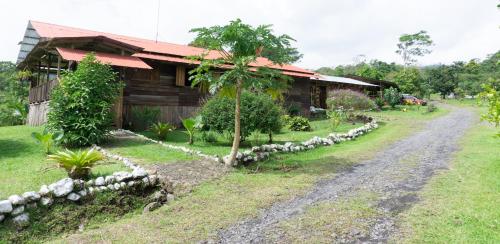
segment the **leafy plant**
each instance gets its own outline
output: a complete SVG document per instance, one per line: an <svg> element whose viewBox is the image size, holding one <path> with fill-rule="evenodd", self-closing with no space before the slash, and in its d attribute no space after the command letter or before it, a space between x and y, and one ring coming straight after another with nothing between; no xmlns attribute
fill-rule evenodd
<svg viewBox="0 0 500 244"><path fill-rule="evenodd" d="M135 106L131 108L131 116L129 124L130 128L135 131L141 131L146 130L146 129L151 127L155 122L159 120L160 112L160 108L156 107L144 106L145 107Z"/></svg>
<svg viewBox="0 0 500 244"><path fill-rule="evenodd" d="M310 131L311 129L311 127L308 119L304 117L298 116L296 116L291 118L289 123L288 126L290 130L295 131Z"/></svg>
<svg viewBox="0 0 500 244"><path fill-rule="evenodd" d="M241 134L240 139L245 140L253 131L258 130L269 135L272 140L272 133L280 130L282 126L280 118L282 111L280 107L266 94L257 94L249 92L243 92L241 99L241 107L240 111L241 123ZM219 133L229 135L232 139L234 128L234 109L235 103L234 99L225 96L217 95L206 102L201 111L202 121L204 130L211 130Z"/></svg>
<svg viewBox="0 0 500 244"><path fill-rule="evenodd" d="M55 87L51 95L50 108L48 115L48 124L51 129L65 131L64 143L71 146L82 146L94 144L99 144L105 140L113 122L113 112L112 108L123 84L117 81L117 76L111 66L102 63L97 60L93 54L88 54L78 65L76 71L71 71L63 74L59 85Z"/></svg>
<svg viewBox="0 0 500 244"><path fill-rule="evenodd" d="M330 96L327 100L327 104L330 110L336 110L341 107L347 110L351 109L354 110L369 110L375 108L375 104L369 97L362 93L355 91L344 89L334 90Z"/></svg>
<svg viewBox="0 0 500 244"><path fill-rule="evenodd" d="M190 145L193 144L194 140L194 136L196 128L196 123L195 119L189 118L181 120L184 127L188 133L189 137L189 142L188 142Z"/></svg>
<svg viewBox="0 0 500 244"><path fill-rule="evenodd" d="M436 111L437 109L436 105L432 103L431 103L429 104L428 104L426 108L428 113L430 113Z"/></svg>
<svg viewBox="0 0 500 244"><path fill-rule="evenodd" d="M53 155L48 155L49 159L56 162L59 167L65 169L67 172L69 177L73 179L86 179L90 175L91 169L95 166L97 162L104 159L103 155L99 152L93 149L73 151L67 149L63 151L59 151Z"/></svg>
<svg viewBox="0 0 500 244"><path fill-rule="evenodd" d="M301 108L299 104L295 103L292 103L288 106L287 111L288 115L293 116L298 116L300 114L301 110Z"/></svg>
<svg viewBox="0 0 500 244"><path fill-rule="evenodd" d="M49 154L51 149L53 145L56 145L62 140L63 136L63 132L50 132L45 128L42 133L37 132L33 132L31 135L33 138L37 140L37 143L42 144L44 148L45 154Z"/></svg>
<svg viewBox="0 0 500 244"><path fill-rule="evenodd" d="M484 114L482 114L481 118L493 124L497 127L500 125L500 93L497 86L496 88L494 79L490 79L490 84L487 84L483 85L483 89L484 89L482 93L480 93L480 98L484 99L487 103L488 107L488 111ZM498 133L497 136L500 136L500 133Z"/></svg>
<svg viewBox="0 0 500 244"><path fill-rule="evenodd" d="M376 97L374 101L376 105L379 109L382 109L385 104L385 103L384 99L380 97Z"/></svg>
<svg viewBox="0 0 500 244"><path fill-rule="evenodd" d="M166 140L167 134L172 131L175 130L175 126L171 124L167 123L157 122L150 127L150 129L158 138L162 140Z"/></svg>
<svg viewBox="0 0 500 244"><path fill-rule="evenodd" d="M203 142L212 143L217 142L217 133L212 131L202 131L201 134L201 139Z"/></svg>
<svg viewBox="0 0 500 244"><path fill-rule="evenodd" d="M396 105L400 103L401 95L396 88L392 87L389 88L384 90L384 98L391 107L391 108L395 108Z"/></svg>
<svg viewBox="0 0 500 244"><path fill-rule="evenodd" d="M247 89L253 91L266 92L278 99L287 85L287 81L292 79L278 71L267 66L255 68L252 64L260 58L266 58L270 63L280 65L292 63L300 59L301 55L291 44L294 40L289 35L275 35L270 25L262 25L255 27L244 23L239 19L237 19L224 26L214 26L202 28L197 28L190 30L197 35L192 45L204 48L208 50L196 58L200 61L198 66L190 72L192 82L192 86L208 84L209 89L213 94L217 91L229 89L234 92L234 127L234 134L233 143L230 154L225 163L230 166L235 163L241 140L245 137L242 124L242 90ZM218 53L217 58L206 58L209 53ZM221 70L226 70L223 74L217 73ZM227 69L228 64L232 65L232 69ZM252 130L244 132L248 135Z"/></svg>
<svg viewBox="0 0 500 244"><path fill-rule="evenodd" d="M342 121L344 117L343 113L340 111L328 111L327 114L328 118L329 118L332 129L333 130L334 130L339 126Z"/></svg>

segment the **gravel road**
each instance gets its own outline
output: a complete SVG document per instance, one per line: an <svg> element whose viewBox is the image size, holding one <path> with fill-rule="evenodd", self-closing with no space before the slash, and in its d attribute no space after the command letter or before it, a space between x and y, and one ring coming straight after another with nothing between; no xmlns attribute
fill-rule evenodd
<svg viewBox="0 0 500 244"><path fill-rule="evenodd" d="M265 243L279 241L279 232L277 225L281 222L287 220L304 212L306 208L317 203L328 201L332 202L354 196L361 191L369 191L378 194L377 209L381 214L377 218L370 221L371 227L365 234L352 236L339 240L332 240L332 242L352 242L383 243L388 241L397 231L395 224L397 214L414 204L418 199L416 191L420 190L437 169L447 169L451 154L457 150L457 142L474 120L474 112L461 108L451 108L451 112L445 116L429 121L422 130L389 146L384 150L376 154L373 159L361 162L351 169L339 174L333 178L319 181L312 190L306 194L286 202L277 203L268 209L263 210L259 217L245 220L227 229L219 231L219 243Z"/></svg>

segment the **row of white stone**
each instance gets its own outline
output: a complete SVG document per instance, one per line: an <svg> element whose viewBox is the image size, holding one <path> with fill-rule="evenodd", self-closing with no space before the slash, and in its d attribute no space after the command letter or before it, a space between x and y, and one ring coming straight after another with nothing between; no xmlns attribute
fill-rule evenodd
<svg viewBox="0 0 500 244"><path fill-rule="evenodd" d="M314 149L314 148L322 146L327 146L346 141L355 139L355 138L371 131L379 127L375 120L371 120L373 121L367 123L360 127L350 130L346 133L333 133L329 134L326 138L323 138L316 136L311 139L298 144L290 142L286 142L285 144L267 144L259 146L255 146L250 150L238 153L237 158L238 163L242 163L246 164L263 160L269 157L272 153L285 152L296 152Z"/></svg>
<svg viewBox="0 0 500 244"><path fill-rule="evenodd" d="M73 201L78 201L86 196L105 191L116 191L130 189L141 189L141 187L153 186L158 183L158 179L156 175L150 174L144 169L128 159L111 153L95 145L92 147L101 152L104 156L121 161L128 167L132 169L132 172L119 171L107 176L102 176L92 180L86 181L75 179L65 178L47 186L43 185L38 192L32 191L24 193L20 195L13 195L4 200L0 200L0 222L3 222L7 217L11 217L13 222L17 225L22 226L29 224L29 215L25 211L26 209L35 208L40 205L43 206L49 206L53 204L55 199L59 199Z"/></svg>

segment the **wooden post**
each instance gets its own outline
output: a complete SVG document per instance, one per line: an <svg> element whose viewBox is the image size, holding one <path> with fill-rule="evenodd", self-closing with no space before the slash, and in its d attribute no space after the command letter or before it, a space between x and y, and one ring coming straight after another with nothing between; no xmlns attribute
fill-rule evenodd
<svg viewBox="0 0 500 244"><path fill-rule="evenodd" d="M41 81L40 82L41 76L41 59L38 63L38 70L37 79L36 86L40 86L39 85Z"/></svg>
<svg viewBox="0 0 500 244"><path fill-rule="evenodd" d="M50 73L51 59L50 52L47 56L47 77L46 82L48 82L50 78Z"/></svg>
<svg viewBox="0 0 500 244"><path fill-rule="evenodd" d="M57 76L58 80L60 76L61 60L61 56L59 55L58 55L57 68Z"/></svg>

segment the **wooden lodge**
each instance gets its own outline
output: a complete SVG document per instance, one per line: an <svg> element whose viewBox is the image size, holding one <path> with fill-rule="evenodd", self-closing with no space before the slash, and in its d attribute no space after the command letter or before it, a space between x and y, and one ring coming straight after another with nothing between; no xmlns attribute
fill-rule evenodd
<svg viewBox="0 0 500 244"><path fill-rule="evenodd" d="M164 122L178 123L180 118L185 118L195 114L203 100L205 95L196 88L191 87L188 72L197 64L187 57L202 54L204 49L183 45L174 44L62 26L33 21L29 21L21 46L17 62L18 69L26 69L31 71L33 75L30 82L29 103L29 113L27 121L28 125L40 125L46 122L49 105L51 91L58 83L58 78L63 70L74 70L87 53L93 52L99 61L110 64L119 75L119 79L124 82L125 86L115 106L115 125L120 128L130 122L133 107L158 107L161 111L160 120ZM266 66L280 70L285 74L293 78L292 86L285 95L285 103L289 104L294 103L302 108L302 114L307 116L311 106L326 108L326 100L329 90L343 88L355 89L362 91L369 89L378 89L378 85L360 81L356 82L349 81L338 82L332 78L322 76L308 70L290 65L277 66L273 64L264 58L259 58L253 66Z"/></svg>

